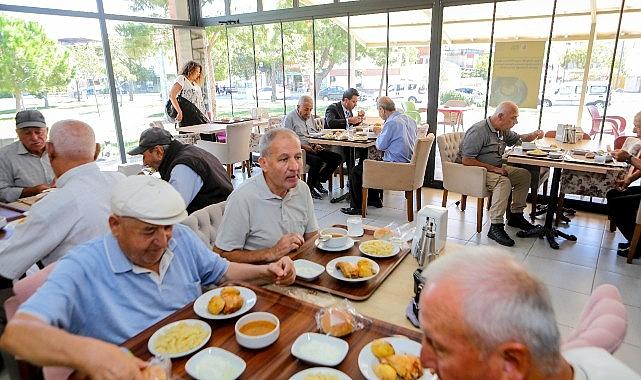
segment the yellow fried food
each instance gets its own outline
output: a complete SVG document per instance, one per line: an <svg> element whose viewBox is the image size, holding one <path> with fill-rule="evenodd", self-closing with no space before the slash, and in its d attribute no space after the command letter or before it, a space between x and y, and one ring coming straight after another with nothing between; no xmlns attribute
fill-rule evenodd
<svg viewBox="0 0 641 380"><path fill-rule="evenodd" d="M545 154L547 153L540 149L534 149L529 152L530 155L547 155Z"/></svg>
<svg viewBox="0 0 641 380"><path fill-rule="evenodd" d="M378 364L373 367L373 370L378 379L383 380L397 380L397 374L393 367L387 364Z"/></svg>
<svg viewBox="0 0 641 380"><path fill-rule="evenodd" d="M221 295L224 300L225 304L223 311L224 314L228 314L233 313L240 309L244 303L244 299L239 295L230 294Z"/></svg>
<svg viewBox="0 0 641 380"><path fill-rule="evenodd" d="M374 275L375 273L372 264L369 260L362 259L357 262L358 272L358 277L369 277Z"/></svg>
<svg viewBox="0 0 641 380"><path fill-rule="evenodd" d="M319 374L310 374L305 376L304 380L339 380L339 377L335 375L318 373Z"/></svg>
<svg viewBox="0 0 641 380"><path fill-rule="evenodd" d="M420 378L423 374L423 368L418 357L411 355L391 355L391 356L381 359L381 363L388 364L394 368L398 375L400 377L404 380L415 380Z"/></svg>
<svg viewBox="0 0 641 380"><path fill-rule="evenodd" d="M371 346L371 350L374 355L379 359L390 356L395 354L395 351L392 345L387 341L383 339L378 339L373 341Z"/></svg>
<svg viewBox="0 0 641 380"><path fill-rule="evenodd" d="M190 350L201 344L204 339L207 335L207 333L201 325L191 324L181 322L168 330L156 340L155 345L156 351L161 354L173 354Z"/></svg>
<svg viewBox="0 0 641 380"><path fill-rule="evenodd" d="M240 295L240 291L235 287L223 287L220 293L221 296L228 295Z"/></svg>
<svg viewBox="0 0 641 380"><path fill-rule="evenodd" d="M381 240L370 240L360 244L361 249L368 254L378 256L386 256L391 254L394 248L393 244L387 241Z"/></svg>
<svg viewBox="0 0 641 380"><path fill-rule="evenodd" d="M337 262L336 264L336 268L340 270L344 277L349 278L358 278L359 276L359 268L355 265L351 263L347 262Z"/></svg>
<svg viewBox="0 0 641 380"><path fill-rule="evenodd" d="M210 300L207 307L208 311L212 314L217 315L221 313L222 312L225 305L225 300L219 295L214 295Z"/></svg>

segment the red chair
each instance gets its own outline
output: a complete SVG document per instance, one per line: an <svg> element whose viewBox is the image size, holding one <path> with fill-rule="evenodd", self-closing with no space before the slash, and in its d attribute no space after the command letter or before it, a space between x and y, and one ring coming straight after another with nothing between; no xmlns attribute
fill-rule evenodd
<svg viewBox="0 0 641 380"><path fill-rule="evenodd" d="M588 135L592 136L600 132L601 123L605 120L605 123L610 123L610 129L604 129L603 133L612 134L616 138L623 133L626 127L626 121L624 117L618 116L614 116L608 115L605 117L601 116L597 107L593 105L588 105L587 107L590 115L592 119L592 128Z"/></svg>
<svg viewBox="0 0 641 380"><path fill-rule="evenodd" d="M615 139L613 145L615 150L616 149L622 149L623 146L627 138L632 137L637 137L635 136L620 136L616 138Z"/></svg>

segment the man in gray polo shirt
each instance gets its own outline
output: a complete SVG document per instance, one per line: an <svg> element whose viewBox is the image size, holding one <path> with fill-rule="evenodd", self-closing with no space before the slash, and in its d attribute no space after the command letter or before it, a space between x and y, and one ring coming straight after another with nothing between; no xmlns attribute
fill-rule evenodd
<svg viewBox="0 0 641 380"><path fill-rule="evenodd" d="M16 113L16 130L19 140L7 146L0 148L0 202L13 202L20 198L36 195L51 187L54 177L54 173L46 153L47 127L43 116L38 110L24 110Z"/></svg>
<svg viewBox="0 0 641 380"><path fill-rule="evenodd" d="M492 204L489 211L491 224L488 237L505 246L513 246L515 243L504 230L504 215L510 194L512 192L511 217L507 225L524 230L529 230L535 227L524 218L523 213L529 188L531 176L530 172L526 169L504 165L502 158L506 145L511 146L520 141L528 142L543 137L543 132L539 130L524 135L520 135L510 129L518 123L519 110L515 103L507 101L498 105L493 115L471 126L466 132L460 145L457 158L457 162L470 166L479 166L487 169L486 180L488 191L492 191Z"/></svg>
<svg viewBox="0 0 641 380"><path fill-rule="evenodd" d="M317 234L318 225L314 212L313 203L308 186L298 178L302 155L299 139L293 131L285 128L276 128L267 132L262 136L259 144L261 157L258 159L263 172L249 179L231 193L226 204L223 220L217 234L214 250L230 261L252 263L273 262L299 248L304 242Z"/></svg>

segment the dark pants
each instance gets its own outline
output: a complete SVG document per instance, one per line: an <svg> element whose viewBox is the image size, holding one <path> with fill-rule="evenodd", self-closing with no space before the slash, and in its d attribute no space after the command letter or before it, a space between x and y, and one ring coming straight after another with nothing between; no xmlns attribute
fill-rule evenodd
<svg viewBox="0 0 641 380"><path fill-rule="evenodd" d="M358 164L359 165L354 166L349 176L349 189L351 197L351 208L362 209L362 187L363 165L363 159L361 159ZM379 206L377 205L382 205L383 191L378 189L369 189L368 194L368 205Z"/></svg>
<svg viewBox="0 0 641 380"><path fill-rule="evenodd" d="M318 152L310 153L312 152L306 152L306 162L309 167L307 183L310 188L314 187L319 183L327 181L341 163L342 162L342 158L340 154L325 149Z"/></svg>
<svg viewBox="0 0 641 380"><path fill-rule="evenodd" d="M609 191L606 196L607 198L608 213L620 231L629 242L632 238L636 223L636 217L638 208L641 201L641 186L632 186L622 191L614 189Z"/></svg>

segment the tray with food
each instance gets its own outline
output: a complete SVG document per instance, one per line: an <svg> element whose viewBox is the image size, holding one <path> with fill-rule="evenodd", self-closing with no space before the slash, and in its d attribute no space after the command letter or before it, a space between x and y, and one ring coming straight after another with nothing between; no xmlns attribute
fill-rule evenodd
<svg viewBox="0 0 641 380"><path fill-rule="evenodd" d="M619 162L615 160L608 154L599 154L602 153L598 151L596 152L589 151L584 154L577 154L575 153L567 155L566 160L568 162L572 162L605 166L617 167L624 168L628 165L624 162Z"/></svg>
<svg viewBox="0 0 641 380"><path fill-rule="evenodd" d="M224 118L213 120L213 123L218 124L231 124L249 121L254 120L250 118L244 118L236 117L234 118Z"/></svg>

